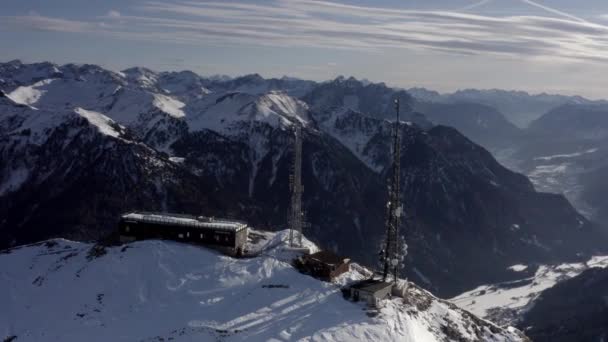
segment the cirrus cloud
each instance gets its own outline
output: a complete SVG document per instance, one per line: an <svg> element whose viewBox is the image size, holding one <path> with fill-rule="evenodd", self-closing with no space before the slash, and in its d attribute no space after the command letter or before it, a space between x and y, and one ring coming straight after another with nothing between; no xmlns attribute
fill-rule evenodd
<svg viewBox="0 0 608 342"><path fill-rule="evenodd" d="M114 10L92 21L80 21L34 15L15 17L0 17L0 27L15 27L41 30L111 35L116 38L201 45L207 44L236 45L248 44L287 47L308 47L378 52L388 49L409 49L428 50L467 55L490 54L521 58L608 62L608 26L587 21L573 15L527 0L521 1L546 11L547 15L492 16L473 14L469 10L490 2L480 1L460 11L428 11L350 5L330 1L276 0L265 4L254 4L245 2L189 1L146 1L132 9L138 15L124 15Z"/></svg>

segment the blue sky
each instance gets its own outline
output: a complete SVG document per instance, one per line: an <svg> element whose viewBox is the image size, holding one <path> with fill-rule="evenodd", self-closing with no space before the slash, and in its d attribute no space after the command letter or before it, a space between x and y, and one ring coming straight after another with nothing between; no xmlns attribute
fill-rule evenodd
<svg viewBox="0 0 608 342"><path fill-rule="evenodd" d="M422 86L443 91L465 88L498 88L585 95L594 98L608 98L608 62L608 0L360 0L356 1L320 0L230 0L116 0L98 1L76 0L2 0L0 15L0 60L6 61L17 58L29 62L47 60L58 63L96 63L115 70L137 65L159 70L175 70L190 69L203 75L218 74L238 75L257 72L267 77L286 75L324 81L340 75L352 75L401 87Z"/></svg>

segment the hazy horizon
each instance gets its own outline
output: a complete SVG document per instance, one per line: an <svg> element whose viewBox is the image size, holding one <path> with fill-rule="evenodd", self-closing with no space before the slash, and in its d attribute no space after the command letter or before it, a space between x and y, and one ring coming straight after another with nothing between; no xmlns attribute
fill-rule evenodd
<svg viewBox="0 0 608 342"><path fill-rule="evenodd" d="M359 81L364 82L368 82L376 84L383 83L388 87L396 89L402 89L408 91L414 88L418 88L436 92L442 95L449 95L461 91L466 91L470 90L479 91L484 91L525 92L531 96L543 95L554 96L580 96L589 100L597 101L608 100L608 97L595 97L587 96L576 93L565 93L545 91L528 91L524 89L492 88L478 88L470 87L456 88L452 90L444 91L434 88L417 85L401 86L388 83L382 80L371 80L366 78L358 77L351 75L337 75L334 77L326 79L315 80L307 78L290 75L285 75L271 76L262 74L258 72L231 75L223 74L204 74L188 69L168 69L162 70L138 65L134 65L124 68L112 68L100 64L102 68L115 72L121 72L129 68L144 67L154 72L172 72L191 71L204 78L227 77L231 79L257 74L265 79L279 79L284 77L307 81L313 81L319 83L330 82L340 77L348 78L353 77ZM26 60L18 58L5 61L0 61L0 63L7 63L18 59L21 63L28 64L47 62L61 66L67 64L77 64L81 65L94 63L79 62L72 62L58 63L48 60Z"/></svg>

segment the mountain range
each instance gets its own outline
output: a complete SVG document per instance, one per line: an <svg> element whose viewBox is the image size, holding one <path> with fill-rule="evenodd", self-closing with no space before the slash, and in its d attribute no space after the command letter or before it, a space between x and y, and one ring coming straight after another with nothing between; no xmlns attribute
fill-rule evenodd
<svg viewBox="0 0 608 342"><path fill-rule="evenodd" d="M96 239L115 231L119 213L133 209L190 213L243 218L255 227L277 230L285 227L288 207L293 128L295 124L303 127L303 158L304 206L308 223L306 234L324 248L346 255L364 264L374 266L384 233L385 182L389 171L394 98L402 100L402 198L407 216L401 229L410 247L405 275L442 296L453 296L480 284L511 279L518 276L507 268L517 263L577 261L607 248L604 231L577 212L562 195L539 193L526 177L501 166L490 153L453 128L440 124L460 122L441 108L427 116L417 110L415 100L403 90L343 77L323 83L287 78L265 79L255 74L231 79L204 78L191 72L155 72L141 67L115 72L93 65L24 64L14 61L0 65L0 221L0 247L4 248L54 237L65 237L82 240ZM496 127L472 117L461 121L478 129ZM502 120L497 113L492 120Z"/></svg>
<svg viewBox="0 0 608 342"><path fill-rule="evenodd" d="M547 112L559 106L570 104L592 105L593 104L606 104L606 100L592 100L579 96L569 96L543 93L539 94L530 94L524 91L512 91L496 89L481 90L475 89L467 89L461 90L451 93L441 93L423 88L411 88L406 91L420 102L441 103L447 104L452 103L473 103L480 104L491 107L502 113L511 122L521 128L524 128Z"/></svg>

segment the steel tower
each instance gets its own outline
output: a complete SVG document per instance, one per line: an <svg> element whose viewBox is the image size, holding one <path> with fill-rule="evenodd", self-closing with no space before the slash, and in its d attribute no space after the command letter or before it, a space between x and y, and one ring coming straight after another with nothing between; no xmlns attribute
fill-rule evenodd
<svg viewBox="0 0 608 342"><path fill-rule="evenodd" d="M401 139L399 99L395 99L396 120L393 128L392 165L390 177L388 184L388 200L386 206L386 240L382 257L384 265L383 272L383 281L386 281L389 274L393 272L394 282L397 282L401 256L400 254L399 229L403 212L400 200L400 147Z"/></svg>
<svg viewBox="0 0 608 342"><path fill-rule="evenodd" d="M301 140L302 130L300 124L296 122L294 130L294 146L292 172L290 176L291 200L291 205L289 221L290 229L289 243L291 247L297 246L302 247L302 232L303 222L302 199L303 187L301 181L302 155L302 138Z"/></svg>

